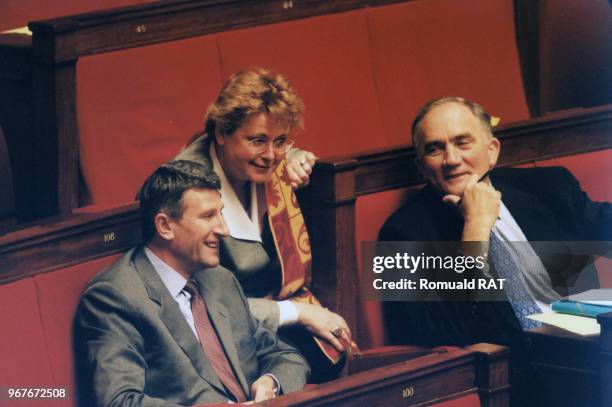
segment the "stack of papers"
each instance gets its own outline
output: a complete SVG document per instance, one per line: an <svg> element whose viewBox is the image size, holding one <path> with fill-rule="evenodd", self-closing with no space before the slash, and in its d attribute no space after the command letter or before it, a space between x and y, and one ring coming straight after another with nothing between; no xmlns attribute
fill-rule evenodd
<svg viewBox="0 0 612 407"><path fill-rule="evenodd" d="M599 335L600 331L600 327L595 318L586 317L552 312L551 313L530 315L528 318L557 327L582 336L590 336Z"/></svg>
<svg viewBox="0 0 612 407"><path fill-rule="evenodd" d="M566 299L573 301L589 304L612 307L612 288L605 288L603 289L592 289L575 295L571 295Z"/></svg>
<svg viewBox="0 0 612 407"><path fill-rule="evenodd" d="M574 295L572 295L563 300L554 302L551 306L554 312L542 314L537 314L527 317L571 332L579 335L586 336L598 335L600 332L600 327L596 320L596 316L602 313L612 312L612 289L593 289Z"/></svg>

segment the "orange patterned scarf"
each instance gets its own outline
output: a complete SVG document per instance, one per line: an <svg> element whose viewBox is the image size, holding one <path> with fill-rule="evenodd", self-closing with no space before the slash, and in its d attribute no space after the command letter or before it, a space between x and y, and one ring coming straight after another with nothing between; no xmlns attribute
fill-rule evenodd
<svg viewBox="0 0 612 407"><path fill-rule="evenodd" d="M312 260L309 237L302 214L295 195L289 181L285 159L278 166L265 187L265 195L270 226L281 266L281 273L282 277L281 288L276 298L282 300L289 298L296 301L319 305L320 303L307 287L310 281L310 276ZM335 364L339 361L342 355L328 342L317 337L313 338L321 350L330 361Z"/></svg>

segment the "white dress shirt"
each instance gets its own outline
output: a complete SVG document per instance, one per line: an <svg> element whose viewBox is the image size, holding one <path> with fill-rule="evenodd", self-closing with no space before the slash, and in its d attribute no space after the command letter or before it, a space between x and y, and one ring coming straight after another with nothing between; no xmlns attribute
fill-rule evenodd
<svg viewBox="0 0 612 407"><path fill-rule="evenodd" d="M178 306L194 334L199 340L191 308L191 296L184 288L188 281L179 273L162 260L152 251L147 246L144 249L145 254L151 263Z"/></svg>
<svg viewBox="0 0 612 407"><path fill-rule="evenodd" d="M499 217L494 226L493 231L502 241L509 242L528 242L526 237L520 227L512 216L507 208L502 201L500 209ZM549 304L539 301L533 291L533 284L529 284L529 282L542 286L550 287L550 291L546 291L548 295L552 292L552 283L548 274L543 274L523 273L523 278L528 282L526 285L539 308L545 313L552 312ZM522 254L528 256L531 264L538 263L545 271L545 268L537 254L529 244L521 245L521 249L527 252ZM507 248L518 263L522 263L516 251L518 245L508 244ZM557 295L557 299L561 297Z"/></svg>
<svg viewBox="0 0 612 407"><path fill-rule="evenodd" d="M245 209L238 198L236 193L226 176L216 154L215 144L211 142L209 153L214 171L219 176L221 183L221 193L224 206L222 213L230 235L234 238L262 243L259 210L259 205L257 197L257 187L254 183L250 183L249 193L250 207L249 214ZM275 302L279 308L279 326L285 326L294 324L297 322L299 314L296 306L289 300Z"/></svg>

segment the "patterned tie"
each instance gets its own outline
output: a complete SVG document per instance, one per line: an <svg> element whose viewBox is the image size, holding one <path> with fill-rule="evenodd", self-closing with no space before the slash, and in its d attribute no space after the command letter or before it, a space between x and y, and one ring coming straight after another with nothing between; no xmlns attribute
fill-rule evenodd
<svg viewBox="0 0 612 407"><path fill-rule="evenodd" d="M523 329L526 330L541 326L541 323L527 318L528 315L536 314L541 312L530 292L521 277L520 265L514 259L504 244L495 233L492 232L489 247L490 259L499 277L505 279L505 291L512 307Z"/></svg>
<svg viewBox="0 0 612 407"><path fill-rule="evenodd" d="M191 295L191 307L196 329L204 352L211 364L215 372L228 391L234 396L237 402L246 402L247 398L233 370L232 369L208 315L204 301L200 295L195 282L191 279L183 289Z"/></svg>

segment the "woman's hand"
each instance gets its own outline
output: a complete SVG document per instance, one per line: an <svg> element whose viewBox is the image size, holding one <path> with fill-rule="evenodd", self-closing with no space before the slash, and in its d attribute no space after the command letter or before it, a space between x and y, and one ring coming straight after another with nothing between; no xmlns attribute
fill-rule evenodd
<svg viewBox="0 0 612 407"><path fill-rule="evenodd" d="M295 148L287 152L287 172L290 180L290 184L294 190L306 186L310 181L310 175L316 162L317 158L313 153Z"/></svg>
<svg viewBox="0 0 612 407"><path fill-rule="evenodd" d="M345 351L352 341L350 330L344 319L339 315L330 311L326 308L316 305L297 302L293 302L298 310L298 324L302 325L312 333L326 340L334 346L340 352Z"/></svg>

